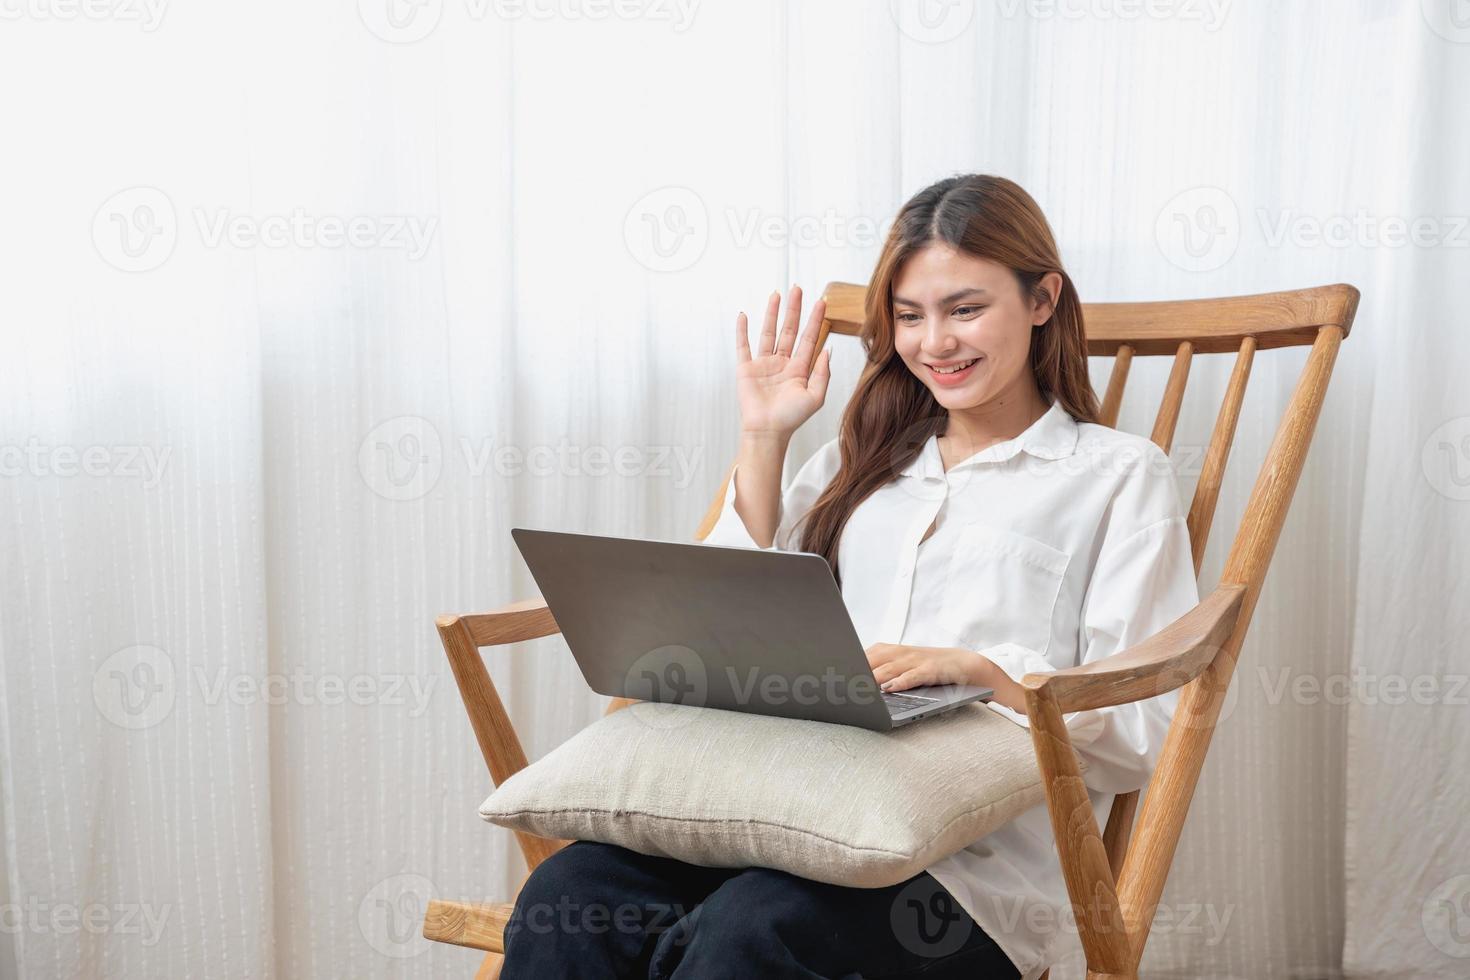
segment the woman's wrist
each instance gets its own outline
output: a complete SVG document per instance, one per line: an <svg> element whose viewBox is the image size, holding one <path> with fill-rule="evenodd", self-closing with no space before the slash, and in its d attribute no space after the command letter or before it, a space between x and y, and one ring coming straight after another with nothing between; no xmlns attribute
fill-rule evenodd
<svg viewBox="0 0 1470 980"><path fill-rule="evenodd" d="M992 700L1022 715L1026 714L1025 688L1017 681L1013 679L997 664L981 653L975 652L975 686L988 687L995 691Z"/></svg>
<svg viewBox="0 0 1470 980"><path fill-rule="evenodd" d="M794 433L777 430L764 430L742 429L740 433L740 444L762 449L778 448L784 453Z"/></svg>
<svg viewBox="0 0 1470 980"><path fill-rule="evenodd" d="M778 527L783 472L789 437L781 433L742 429L737 462L735 511L744 523L751 538L761 548L771 547Z"/></svg>

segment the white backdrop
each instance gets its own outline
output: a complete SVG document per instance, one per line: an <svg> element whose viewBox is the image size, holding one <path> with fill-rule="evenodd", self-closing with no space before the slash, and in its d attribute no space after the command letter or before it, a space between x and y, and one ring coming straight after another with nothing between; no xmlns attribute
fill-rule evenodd
<svg viewBox="0 0 1470 980"><path fill-rule="evenodd" d="M221 6L180 0L16 0L0 5L3 155L0 326L0 977L431 977L469 974L479 957L416 936L424 897L506 899L521 871L509 839L474 813L489 785L432 626L436 613L487 609L533 592L507 531L518 524L659 537L689 536L736 449L729 324L779 286L866 278L895 208L930 179L965 170L1010 175L1043 204L1085 300L1210 296L1347 281L1364 291L1145 961L1152 977L1461 977L1470 971L1465 545L1470 542L1470 332L1461 294L1470 272L1469 12L1462 0L1154 0L844 2L375 0ZM556 637L487 658L535 757L599 713ZM1303 357L1268 351L1258 361L1203 580L1213 585L1258 463ZM1229 364L1197 364L1175 454L1189 492ZM835 339L833 398L792 447L800 459L829 437L860 365L855 342ZM1167 365L1137 367L1122 425L1146 432Z"/></svg>

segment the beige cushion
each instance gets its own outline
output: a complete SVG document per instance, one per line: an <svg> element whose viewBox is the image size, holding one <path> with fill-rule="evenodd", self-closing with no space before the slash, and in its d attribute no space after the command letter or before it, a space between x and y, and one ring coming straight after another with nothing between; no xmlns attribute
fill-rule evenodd
<svg viewBox="0 0 1470 980"><path fill-rule="evenodd" d="M480 808L481 816L495 824L545 837L594 840L709 867L769 866L820 881L856 887L880 887L902 882L1044 800L1029 731L978 703L883 734L846 726L667 704L640 703L599 720L496 789Z"/></svg>

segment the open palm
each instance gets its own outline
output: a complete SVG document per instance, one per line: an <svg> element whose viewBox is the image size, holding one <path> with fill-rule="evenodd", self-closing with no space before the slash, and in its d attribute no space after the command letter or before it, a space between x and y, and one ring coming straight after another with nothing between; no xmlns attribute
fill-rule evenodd
<svg viewBox="0 0 1470 980"><path fill-rule="evenodd" d="M806 328L798 341L797 332L800 319L802 300L800 288L793 286L779 335L777 325L781 297L779 291L773 293L768 302L756 351L753 357L748 340L748 320L743 312L737 318L737 389L743 432L790 435L823 405L830 377L830 352L825 350L816 358L817 339L825 312L825 302L821 299L813 306Z"/></svg>

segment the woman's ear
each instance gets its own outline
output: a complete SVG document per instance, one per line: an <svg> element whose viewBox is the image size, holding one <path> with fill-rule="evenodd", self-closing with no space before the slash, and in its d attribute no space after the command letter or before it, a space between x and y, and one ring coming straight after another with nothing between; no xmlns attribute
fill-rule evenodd
<svg viewBox="0 0 1470 980"><path fill-rule="evenodd" d="M1062 286L1062 277L1060 273L1053 271L1045 274L1039 281L1039 289L1045 293L1036 303L1033 314L1033 326L1039 326L1044 324L1052 317Z"/></svg>

